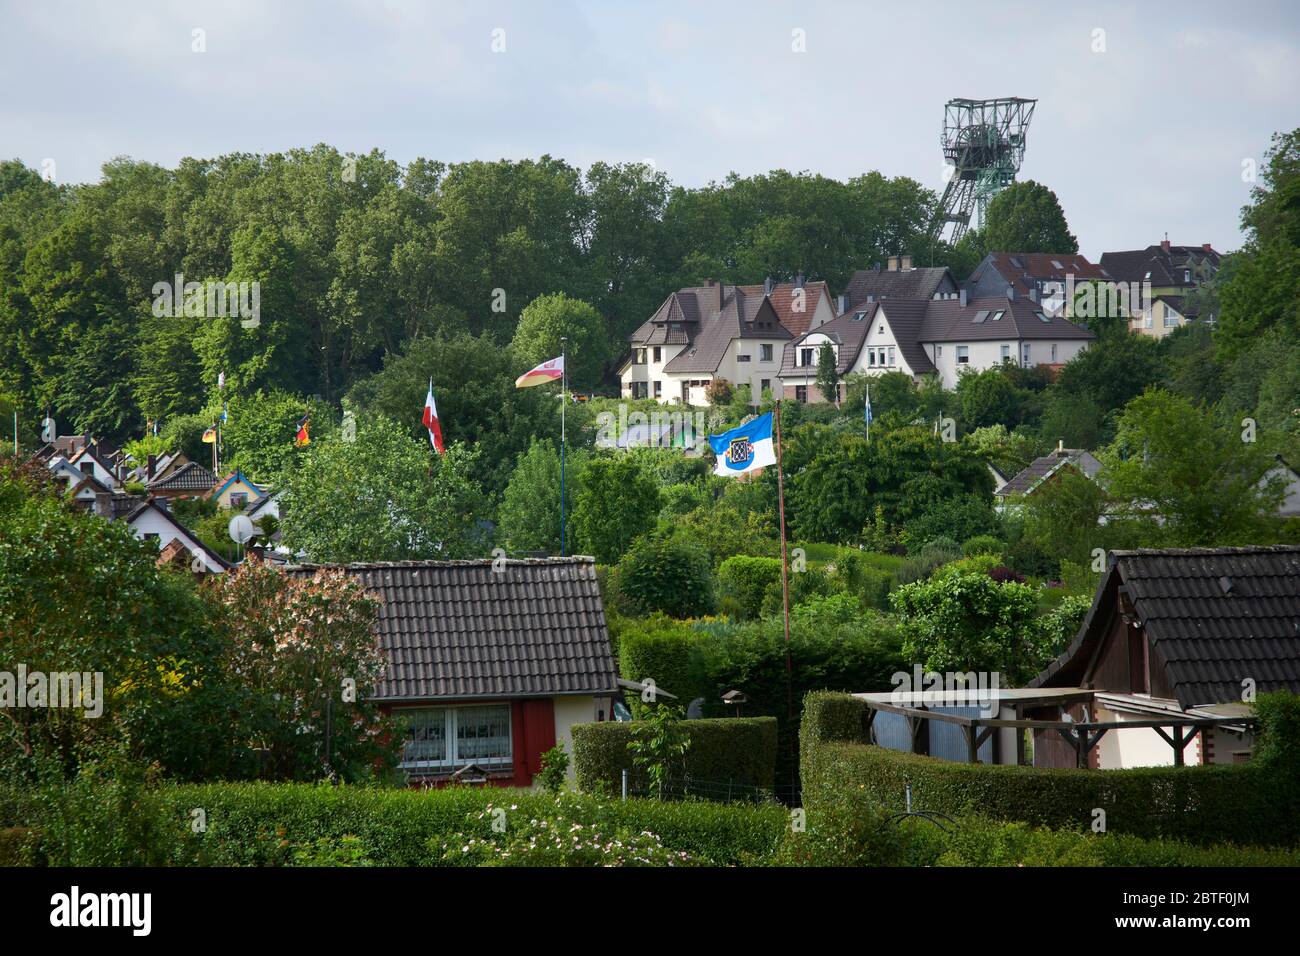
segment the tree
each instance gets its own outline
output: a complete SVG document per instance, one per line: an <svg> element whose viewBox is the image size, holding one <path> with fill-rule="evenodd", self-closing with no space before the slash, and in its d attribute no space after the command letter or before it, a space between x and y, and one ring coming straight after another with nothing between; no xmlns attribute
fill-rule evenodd
<svg viewBox="0 0 1300 956"><path fill-rule="evenodd" d="M1037 603L1033 588L1016 582L1000 583L983 572L942 571L927 580L899 586L890 597L898 616L905 659L920 662L924 669L941 672L986 672L1003 674L1014 685L1037 674L1047 655L1037 641L1038 633L1034 625Z"/></svg>
<svg viewBox="0 0 1300 956"><path fill-rule="evenodd" d="M1176 546L1246 544L1260 541L1284 494L1278 483L1261 481L1273 462L1267 452L1237 429L1218 426L1206 410L1156 387L1129 403L1121 415L1114 443L1102 454L1106 486L1122 517L1140 518L1158 515L1164 519L1163 534Z"/></svg>
<svg viewBox="0 0 1300 956"><path fill-rule="evenodd" d="M660 612L679 618L698 616L712 612L714 605L713 582L709 554L698 544L673 535L646 535L637 540L618 563L618 586L621 594L637 613L644 615Z"/></svg>
<svg viewBox="0 0 1300 956"><path fill-rule="evenodd" d="M840 398L839 391L840 380L836 364L836 357L834 347L827 341L821 347L819 353L816 380L816 384L826 402L833 403L838 407Z"/></svg>
<svg viewBox="0 0 1300 956"><path fill-rule="evenodd" d="M1103 487L1073 466L1065 466L1056 472L1025 499L1023 504L1024 536L1055 561L1072 561L1078 564L1089 563L1093 549L1102 546L1098 529L1107 502Z"/></svg>
<svg viewBox="0 0 1300 956"><path fill-rule="evenodd" d="M981 233L982 243L987 250L1006 252L1072 254L1078 253L1077 239L1069 231L1065 216L1055 193L1037 182L1028 180L1015 183L999 193L989 202Z"/></svg>
<svg viewBox="0 0 1300 956"><path fill-rule="evenodd" d="M352 781L370 780L377 767L394 767L400 735L371 698L387 667L387 659L374 640L373 629L378 603L358 580L342 572L319 570L309 577L291 575L253 558L212 582L206 594L226 641L225 667L240 678L241 704L233 731L234 763L244 775L286 780L314 780L331 777Z"/></svg>
<svg viewBox="0 0 1300 956"><path fill-rule="evenodd" d="M604 321L595 308L583 301L569 297L562 292L537 297L523 310L510 347L522 364L530 368L565 352L568 381L573 385L590 388L599 383L608 352Z"/></svg>
<svg viewBox="0 0 1300 956"><path fill-rule="evenodd" d="M498 527L502 542L508 551L516 553L538 551L550 554L560 554L561 538L560 494L560 461L558 451L549 439L533 441L526 452L520 454L506 487L498 514ZM565 497L568 515L573 515L573 503L584 457L569 452L566 463Z"/></svg>
<svg viewBox="0 0 1300 956"><path fill-rule="evenodd" d="M587 464L581 479L572 525L576 542L603 564L614 564L626 552L636 538L654 528L661 505L660 493L657 484L644 471L637 459L623 454L612 457L595 457Z"/></svg>
<svg viewBox="0 0 1300 956"><path fill-rule="evenodd" d="M1028 391L1017 387L1001 366L977 372L965 370L959 375L956 390L962 423L965 428L974 429L1000 423L1007 428L1014 428L1026 418L1032 396Z"/></svg>
<svg viewBox="0 0 1300 956"><path fill-rule="evenodd" d="M309 434L313 444L327 440L338 430L338 412L328 404L277 390L266 393L260 390L253 394L237 395L228 403L227 419L222 428L225 463L231 468L238 468L256 482L278 486L287 481L305 457L303 449L296 445L297 425L304 416L310 417Z"/></svg>
<svg viewBox="0 0 1300 956"><path fill-rule="evenodd" d="M327 563L463 558L481 553L483 532L479 525L484 496L475 479L479 454L461 444L454 443L439 457L428 446L405 436L403 427L383 417L360 419L354 441L340 435L321 440L302 450L306 458L289 481L282 504L282 541L290 550L305 550L312 561Z"/></svg>

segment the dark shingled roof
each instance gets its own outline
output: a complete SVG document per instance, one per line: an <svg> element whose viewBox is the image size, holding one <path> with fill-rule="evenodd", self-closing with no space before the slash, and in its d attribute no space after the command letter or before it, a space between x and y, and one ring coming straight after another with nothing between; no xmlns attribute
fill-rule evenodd
<svg viewBox="0 0 1300 956"><path fill-rule="evenodd" d="M389 670L374 698L383 701L439 699L492 699L611 693L618 685L594 563L591 557L504 560L504 570L494 571L494 560L420 561L329 566L304 565L287 568L287 573L310 577L320 569L345 571L382 599L375 635L389 657Z"/></svg>
<svg viewBox="0 0 1300 956"><path fill-rule="evenodd" d="M1027 493L1034 488L1045 478L1054 473L1063 465L1070 464L1080 468L1082 472L1090 477L1096 472L1096 468L1089 469L1096 461L1087 451L1079 449L1057 449L1046 455L1037 458L1013 477L1000 489L994 493L1001 498ZM1086 465L1081 465L1081 461L1086 454L1092 460Z"/></svg>
<svg viewBox="0 0 1300 956"><path fill-rule="evenodd" d="M839 346L837 353L837 373L844 374L852 368L857 359L872 324L878 303L864 303L861 307L854 309L807 332L791 343L783 351L781 369L779 374L783 377L793 377L799 374L815 378L817 365L801 367L795 365L798 348L813 334L825 335Z"/></svg>
<svg viewBox="0 0 1300 956"><path fill-rule="evenodd" d="M1117 551L1082 628L1067 650L1031 682L1030 687L1073 686L1083 679L1094 650L1104 635L1120 587L1125 588L1137 618L1151 641L1154 664L1163 666L1181 708L1241 701L1244 679L1253 679L1259 693L1280 689L1300 693L1300 545L1231 548Z"/></svg>
<svg viewBox="0 0 1300 956"><path fill-rule="evenodd" d="M181 490L208 491L216 481L215 475L209 470L194 462L189 462L163 478L149 483L148 487L149 491L154 492L166 490Z"/></svg>
<svg viewBox="0 0 1300 956"><path fill-rule="evenodd" d="M864 269L855 271L844 290L850 304L855 306L866 301L869 295L876 300L890 298L929 299L933 297L949 271L946 267L919 267L907 270L896 270Z"/></svg>
<svg viewBox="0 0 1300 956"><path fill-rule="evenodd" d="M896 298L879 304L878 315L883 315L889 326L907 365L915 375L927 374L936 370L921 344L921 332L926 319L927 308L934 300Z"/></svg>

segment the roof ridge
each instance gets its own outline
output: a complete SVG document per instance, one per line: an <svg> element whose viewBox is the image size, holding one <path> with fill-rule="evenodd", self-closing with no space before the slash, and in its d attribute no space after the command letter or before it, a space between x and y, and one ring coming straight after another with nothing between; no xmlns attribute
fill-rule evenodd
<svg viewBox="0 0 1300 956"><path fill-rule="evenodd" d="M508 558L438 559L414 559L395 561L332 563L322 563L308 562L286 565L286 569L357 569L472 567L494 566L500 560L509 565L554 566L595 564L594 556L584 555L570 555L539 558Z"/></svg>

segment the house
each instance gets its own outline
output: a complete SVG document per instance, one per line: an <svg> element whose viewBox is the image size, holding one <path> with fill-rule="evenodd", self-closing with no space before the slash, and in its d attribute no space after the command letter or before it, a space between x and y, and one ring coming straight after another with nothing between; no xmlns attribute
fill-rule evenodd
<svg viewBox="0 0 1300 956"><path fill-rule="evenodd" d="M784 346L794 336L781 322L771 295L746 293L743 288L711 280L701 287L680 289L669 296L651 318L629 336L632 351L619 369L622 396L629 398L653 398L660 402L702 406L709 404L704 391L711 381L724 380L737 385L748 385L754 402L776 385Z"/></svg>
<svg viewBox="0 0 1300 956"><path fill-rule="evenodd" d="M783 351L780 379L783 397L805 403L820 403L826 400L816 383L821 351L824 345L830 345L835 355L837 372L841 378L835 402L843 401L845 391L844 375L864 372L868 357L862 346L868 336L878 305L872 302L816 327L792 341ZM882 347L879 356L873 351L869 359L871 367L875 368L878 358L881 367L892 366L897 357L895 346Z"/></svg>
<svg viewBox="0 0 1300 956"><path fill-rule="evenodd" d="M146 483L147 492L152 497L172 499L201 497L207 494L217 482L215 476L211 471L195 462L187 462Z"/></svg>
<svg viewBox="0 0 1300 956"><path fill-rule="evenodd" d="M1096 335L1058 315L1046 313L1033 296L1021 297L1009 288L1000 296L971 300L963 289L956 298L920 300L914 299L889 299L874 303L863 353L854 369L872 376L896 370L917 378L938 373L945 388L954 389L963 370L982 371L1008 362L1027 367L1064 364L1093 342ZM853 311L868 320L866 307ZM798 370L800 359L797 355L793 363Z"/></svg>
<svg viewBox="0 0 1300 956"><path fill-rule="evenodd" d="M389 659L388 670L373 696L386 710L408 722L401 765L413 783L443 784L467 764L483 768L490 784L529 787L540 768L542 754L559 743L572 755L572 725L610 719L620 691L593 559L589 557L506 560L420 561L339 566L382 600L375 627L377 640ZM305 565L288 568L288 573L310 577L319 566Z"/></svg>
<svg viewBox="0 0 1300 956"><path fill-rule="evenodd" d="M933 674L895 675L895 692L857 694L868 709L871 743L957 761L1023 765L1031 762L1025 736L1031 733L1033 767L1106 770L1132 767L1237 763L1248 758L1254 745L1253 694L1279 690L1300 693L1300 545L1222 548L1114 551L1080 630L1063 653L1023 688L1003 688L989 675Z"/></svg>
<svg viewBox="0 0 1300 956"><path fill-rule="evenodd" d="M149 455L146 460L127 473L124 480L128 482L148 485L151 482L159 481L190 461L184 453L179 451L174 451L159 455Z"/></svg>
<svg viewBox="0 0 1300 956"><path fill-rule="evenodd" d="M1162 338L1182 326L1199 319L1198 309L1194 303L1181 295L1160 294L1153 296L1149 307L1143 308L1129 316L1129 328L1131 332L1158 338Z"/></svg>
<svg viewBox="0 0 1300 956"><path fill-rule="evenodd" d="M121 492L123 484L115 450L109 450L99 442L85 445L68 459L69 463L85 475L92 477L115 492Z"/></svg>
<svg viewBox="0 0 1300 956"><path fill-rule="evenodd" d="M1067 449L1060 445L1048 455L1039 457L995 490L995 495L1003 500L1016 496L1025 496L1033 494L1063 468L1072 467L1089 478L1095 478L1103 464L1086 449Z"/></svg>
<svg viewBox="0 0 1300 956"><path fill-rule="evenodd" d="M1208 242L1198 246L1173 246L1167 239L1156 245L1151 245L1144 249L1102 253L1099 262L1109 278L1117 282L1134 283L1150 282L1152 296L1183 296L1217 276L1222 257Z"/></svg>
<svg viewBox="0 0 1300 956"><path fill-rule="evenodd" d="M178 541L189 550L192 562L197 560L196 571L200 568L207 573L222 573L231 565L213 551L163 507L151 498L137 505L132 512L122 519L137 537L143 540L156 542L161 552L166 550L172 543Z"/></svg>
<svg viewBox="0 0 1300 956"><path fill-rule="evenodd" d="M1154 717L1244 716L1249 695L1277 690L1300 690L1300 546L1264 546L1260 547L1115 551L1083 626L1066 651L1030 683L1031 688L1084 687L1096 692L1091 706L1075 705L1073 717L1104 721L1132 722ZM1170 741L1150 726L1104 735L1090 755L1090 766L1105 768L1175 764ZM1246 756L1254 742L1251 734L1206 726L1187 741L1185 763L1234 763ZM1075 756L1046 741L1041 758L1035 746L1035 765L1073 767Z"/></svg>
<svg viewBox="0 0 1300 956"><path fill-rule="evenodd" d="M803 276L799 274L793 282L776 283L769 278L761 285L744 285L736 287L747 297L767 296L777 316L778 321L793 335L799 335L834 318L836 311L829 287L825 281L806 282Z"/></svg>
<svg viewBox="0 0 1300 956"><path fill-rule="evenodd" d="M255 503L267 496L268 490L256 484L238 469L219 482L214 482L210 489L204 496L207 500L214 500L220 508L244 509L250 502Z"/></svg>
<svg viewBox="0 0 1300 956"><path fill-rule="evenodd" d="M986 255L967 280L964 286L971 298L1003 296L1010 287L1018 297L1032 297L1041 303L1044 311L1051 316L1070 314L1065 298L1066 279L1072 279L1074 283L1112 279L1101 266L1092 263L1080 254L1019 253L995 252Z"/></svg>
<svg viewBox="0 0 1300 956"><path fill-rule="evenodd" d="M948 267L914 267L910 256L888 258L886 269L882 270L878 262L872 269L855 270L844 290L838 312L844 313L865 303L881 301L889 298L916 299L952 298L958 294L959 288Z"/></svg>
<svg viewBox="0 0 1300 956"><path fill-rule="evenodd" d="M1274 481L1284 486L1284 493L1277 513L1279 517L1286 518L1300 517L1300 474L1280 455L1276 455L1276 464L1260 480L1260 488L1266 487Z"/></svg>

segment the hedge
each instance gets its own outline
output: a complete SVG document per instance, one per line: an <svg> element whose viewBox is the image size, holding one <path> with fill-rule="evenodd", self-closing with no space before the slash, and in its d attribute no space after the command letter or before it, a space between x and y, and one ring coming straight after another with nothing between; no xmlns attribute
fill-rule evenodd
<svg viewBox="0 0 1300 956"><path fill-rule="evenodd" d="M693 648L703 637L687 626L660 616L646 620L643 629L625 628L620 638L619 669L625 679L637 682L652 679L657 687L675 696L675 704L684 708L704 691L693 665ZM642 704L639 695L628 695L634 716L641 716Z"/></svg>
<svg viewBox="0 0 1300 956"><path fill-rule="evenodd" d="M512 789L457 787L428 791L301 784L238 783L158 787L148 792L148 799L134 803L132 813L149 813L148 826L130 829L152 833L152 846L114 844L104 832L122 821L104 818L95 826L80 826L58 835L50 818L25 821L35 830L38 862L107 866L156 865L161 861L185 865L290 865L296 849L355 838L370 864L384 866L430 866L444 863L427 848L430 841L469 832L492 839L491 820L480 817L488 803L506 809L506 827L514 814L536 817L553 811L558 802L550 794ZM564 798L574 822L599 823L657 834L667 848L686 851L708 864L731 865L764 859L771 854L788 825L789 813L777 805L727 805L698 801L661 802L653 800L603 801L579 793ZM66 791L73 800L110 804L103 794L75 786ZM26 831L6 832L6 842L12 847L28 844ZM201 811L206 830L194 833L195 811ZM74 816L82 820L95 815L74 807ZM35 810L40 801L27 802Z"/></svg>
<svg viewBox="0 0 1300 956"><path fill-rule="evenodd" d="M672 779L672 794L698 796L721 800L754 798L774 791L777 748L777 720L772 717L722 718L682 721L691 742L683 761L683 777ZM630 787L637 793L645 793L649 783L642 770L634 767L628 745L639 722L603 722L573 726L573 759L578 789L586 793L615 794L620 793L622 770L630 770Z"/></svg>
<svg viewBox="0 0 1300 956"><path fill-rule="evenodd" d="M1265 846L1292 846L1300 837L1300 819L1293 773L1269 760L1240 765L1138 768L1106 771L956 763L864 744L861 729L866 705L848 695L811 694L806 698L801 736L803 798L808 808L833 801L847 790L864 794L877 804L901 811L906 785L911 784L913 807L958 816L974 813L1001 821L1024 821L1032 825L1078 830L1092 824L1094 807L1105 810L1107 831L1151 838L1174 838L1194 843L1227 842Z"/></svg>
<svg viewBox="0 0 1300 956"><path fill-rule="evenodd" d="M762 609L764 595L772 585L780 586L781 576L781 560L776 558L735 555L723 561L717 570L720 596L732 601L740 617L750 619L758 617Z"/></svg>

